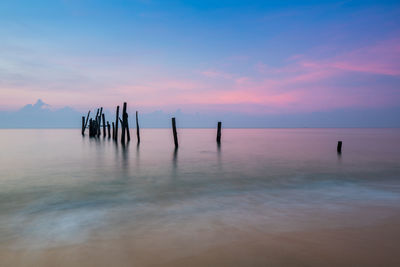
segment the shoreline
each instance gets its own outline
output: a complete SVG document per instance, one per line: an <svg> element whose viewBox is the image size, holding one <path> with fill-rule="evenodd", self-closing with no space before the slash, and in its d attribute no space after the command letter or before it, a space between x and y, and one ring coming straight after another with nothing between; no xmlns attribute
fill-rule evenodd
<svg viewBox="0 0 400 267"><path fill-rule="evenodd" d="M99 239L93 238L81 244L42 249L11 249L3 246L0 251L1 266L132 266L279 266L399 266L398 249L400 245L400 216L396 215L372 225L357 227L344 227L336 229L322 229L274 233L255 231L251 229L240 229L233 227L227 227L222 231L218 231L207 237L207 241L196 242L196 236L189 233L180 237L156 234L150 237L145 235L135 237L129 235L107 239Z"/></svg>

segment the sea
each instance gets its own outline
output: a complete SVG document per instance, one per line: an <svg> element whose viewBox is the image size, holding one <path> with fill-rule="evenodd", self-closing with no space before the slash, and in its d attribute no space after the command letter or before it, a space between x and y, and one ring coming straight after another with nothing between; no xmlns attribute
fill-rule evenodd
<svg viewBox="0 0 400 267"><path fill-rule="evenodd" d="M322 129L302 128L298 129L223 129L220 145L216 141L216 129L178 129L179 148L175 148L171 129L140 129L141 143L137 144L136 129L130 129L131 141L125 144L102 135L98 138L81 135L80 129L0 129L0 248L10 251L36 251L78 246L92 242L100 244L109 240L128 240L159 251L165 246L172 247L186 255L206 250L216 244L228 244L237 231L262 234L284 233L366 227L377 224L400 214L400 129L326 128ZM337 152L337 141L343 141L342 152Z"/></svg>

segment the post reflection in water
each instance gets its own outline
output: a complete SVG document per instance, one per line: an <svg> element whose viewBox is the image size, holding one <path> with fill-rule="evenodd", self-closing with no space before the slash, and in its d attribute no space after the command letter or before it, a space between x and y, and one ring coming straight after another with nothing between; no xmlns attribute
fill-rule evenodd
<svg viewBox="0 0 400 267"><path fill-rule="evenodd" d="M175 147L173 153L173 161L172 159L173 173L175 177L176 175L177 166L178 156L178 149L179 148Z"/></svg>
<svg viewBox="0 0 400 267"><path fill-rule="evenodd" d="M129 144L121 144L122 152L122 162L123 162L122 166L126 167L129 162Z"/></svg>
<svg viewBox="0 0 400 267"><path fill-rule="evenodd" d="M218 170L221 171L222 169L221 151L221 143L219 142L217 142L217 160Z"/></svg>
<svg viewBox="0 0 400 267"><path fill-rule="evenodd" d="M135 161L136 163L135 168L138 173L140 170L140 145L139 141L136 145L136 161Z"/></svg>

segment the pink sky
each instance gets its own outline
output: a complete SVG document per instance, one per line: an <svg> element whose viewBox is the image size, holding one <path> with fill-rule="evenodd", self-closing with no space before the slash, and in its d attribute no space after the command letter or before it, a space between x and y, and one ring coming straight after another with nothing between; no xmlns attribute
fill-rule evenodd
<svg viewBox="0 0 400 267"><path fill-rule="evenodd" d="M0 110L15 110L40 98L55 108L69 106L82 111L99 106L112 108L126 100L132 106L146 111L183 109L190 112L215 110L262 114L273 113L307 112L343 108L360 108L398 106L400 102L400 39L397 31L355 43L351 36L359 33L348 28L366 19L360 10L359 18L338 24L338 19L319 32L322 38L328 38L325 42L309 44L312 35L307 37L308 31L303 32L307 46L297 49L302 44L291 44L290 36L298 32L282 31L270 38L257 43L235 35L236 42L241 42L243 47L233 49L225 45L214 51L208 42L205 50L191 48L188 59L184 57L183 51L173 50L185 36L172 37L166 52L161 49L163 45L158 43L152 49L150 40L144 47L128 47L121 51L111 45L101 44L99 36L83 35L75 38L83 44L64 46L62 37L55 38L51 33L46 38L39 35L29 35L24 28L24 35L0 33L5 41L0 46ZM288 16L271 15L269 20L255 20L256 23L273 23L271 20L288 19L307 12L302 8L295 12L287 11ZM271 43L282 38L286 40L274 45L282 50L271 50ZM385 21L386 13L382 13L379 18L384 26L393 21ZM40 29L45 33L52 30L50 23ZM208 58L196 57L196 53L206 54ZM221 34L229 33L230 27L222 29ZM291 50L302 50L301 54L286 52ZM257 52L250 49L251 45L257 46ZM217 54L225 49L229 51L223 55ZM168 28L168 35L176 28ZM372 9L371 16L375 16L376 10ZM19 25L14 32L20 33ZM198 43L190 43L193 48ZM326 7L318 6L322 11ZM347 42L340 41L345 37ZM262 50L263 41L266 45Z"/></svg>

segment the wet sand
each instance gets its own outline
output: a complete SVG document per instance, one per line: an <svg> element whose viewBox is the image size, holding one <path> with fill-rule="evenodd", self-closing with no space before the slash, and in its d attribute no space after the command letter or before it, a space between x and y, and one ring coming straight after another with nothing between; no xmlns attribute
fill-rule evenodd
<svg viewBox="0 0 400 267"><path fill-rule="evenodd" d="M226 228L210 233L205 232L203 237L200 233L181 235L169 235L155 233L151 236L130 236L128 232L123 236L108 239L94 238L82 244L43 249L11 249L3 246L0 253L0 266L400 266L399 250L400 246L400 215L372 225L361 227L348 227L336 229L319 229L304 231L273 233L249 229Z"/></svg>

